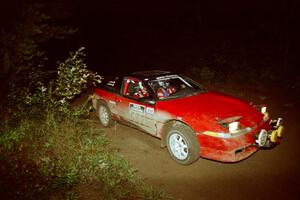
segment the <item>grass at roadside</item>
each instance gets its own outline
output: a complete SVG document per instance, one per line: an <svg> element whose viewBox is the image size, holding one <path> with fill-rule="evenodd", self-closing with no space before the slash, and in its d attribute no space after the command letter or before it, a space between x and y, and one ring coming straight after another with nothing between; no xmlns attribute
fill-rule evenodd
<svg viewBox="0 0 300 200"><path fill-rule="evenodd" d="M136 177L135 171L128 162L116 154L114 150L109 147L107 138L100 129L95 128L94 122L84 119L68 119L58 120L53 114L49 114L43 118L27 119L23 119L19 125L14 127L10 124L6 123L1 124L0 143L0 148L1 176L3 177L0 186L0 193L6 197L12 199L78 199L81 195L78 189L83 185L88 185L93 184L97 189L98 199L171 199L166 194L156 189L146 185Z"/></svg>

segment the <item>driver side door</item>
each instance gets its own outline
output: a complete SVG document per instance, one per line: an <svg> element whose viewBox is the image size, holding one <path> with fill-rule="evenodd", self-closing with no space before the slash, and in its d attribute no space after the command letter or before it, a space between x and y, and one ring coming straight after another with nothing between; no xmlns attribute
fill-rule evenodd
<svg viewBox="0 0 300 200"><path fill-rule="evenodd" d="M144 103L146 102L142 100L149 97L150 99L150 95L146 88L141 81L135 78L125 77L122 84L121 91L121 95L119 98L118 103L117 110L120 116L126 121L136 126L153 135L157 134L156 133L156 110L155 105L151 105L148 103Z"/></svg>

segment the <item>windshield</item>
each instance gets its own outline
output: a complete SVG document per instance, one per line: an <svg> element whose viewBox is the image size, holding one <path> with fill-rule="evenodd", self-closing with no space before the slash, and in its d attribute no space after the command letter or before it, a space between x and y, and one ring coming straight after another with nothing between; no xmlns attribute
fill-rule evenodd
<svg viewBox="0 0 300 200"><path fill-rule="evenodd" d="M157 78L153 80L149 80L148 83L151 88L156 95L158 99L162 100L167 99L176 98L193 95L206 90L199 84L192 80L188 78L176 75L166 75L168 76L157 77Z"/></svg>

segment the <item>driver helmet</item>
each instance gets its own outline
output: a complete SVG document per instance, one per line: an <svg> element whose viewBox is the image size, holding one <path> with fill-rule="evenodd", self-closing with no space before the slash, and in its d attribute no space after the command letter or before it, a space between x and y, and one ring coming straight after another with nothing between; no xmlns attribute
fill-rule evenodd
<svg viewBox="0 0 300 200"><path fill-rule="evenodd" d="M139 82L139 87L140 89L144 89L143 84L142 86L142 82Z"/></svg>
<svg viewBox="0 0 300 200"><path fill-rule="evenodd" d="M164 86L164 82L162 81L160 81L158 82L159 86L163 87Z"/></svg>

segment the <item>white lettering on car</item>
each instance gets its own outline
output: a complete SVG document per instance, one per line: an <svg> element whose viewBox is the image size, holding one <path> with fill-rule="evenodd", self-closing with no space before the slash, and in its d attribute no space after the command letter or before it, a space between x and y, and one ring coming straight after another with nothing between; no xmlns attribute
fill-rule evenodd
<svg viewBox="0 0 300 200"><path fill-rule="evenodd" d="M157 80L165 79L178 78L179 78L178 75L168 75L164 76L156 77Z"/></svg>
<svg viewBox="0 0 300 200"><path fill-rule="evenodd" d="M130 120L139 124L143 124L145 119L145 112L146 108L145 106L133 103L131 103L129 104L130 116Z"/></svg>
<svg viewBox="0 0 300 200"><path fill-rule="evenodd" d="M146 109L146 113L152 115L154 114L154 108L148 107Z"/></svg>
<svg viewBox="0 0 300 200"><path fill-rule="evenodd" d="M130 110L130 112L135 112L143 114L145 114L145 106L137 104L131 103L129 104Z"/></svg>

